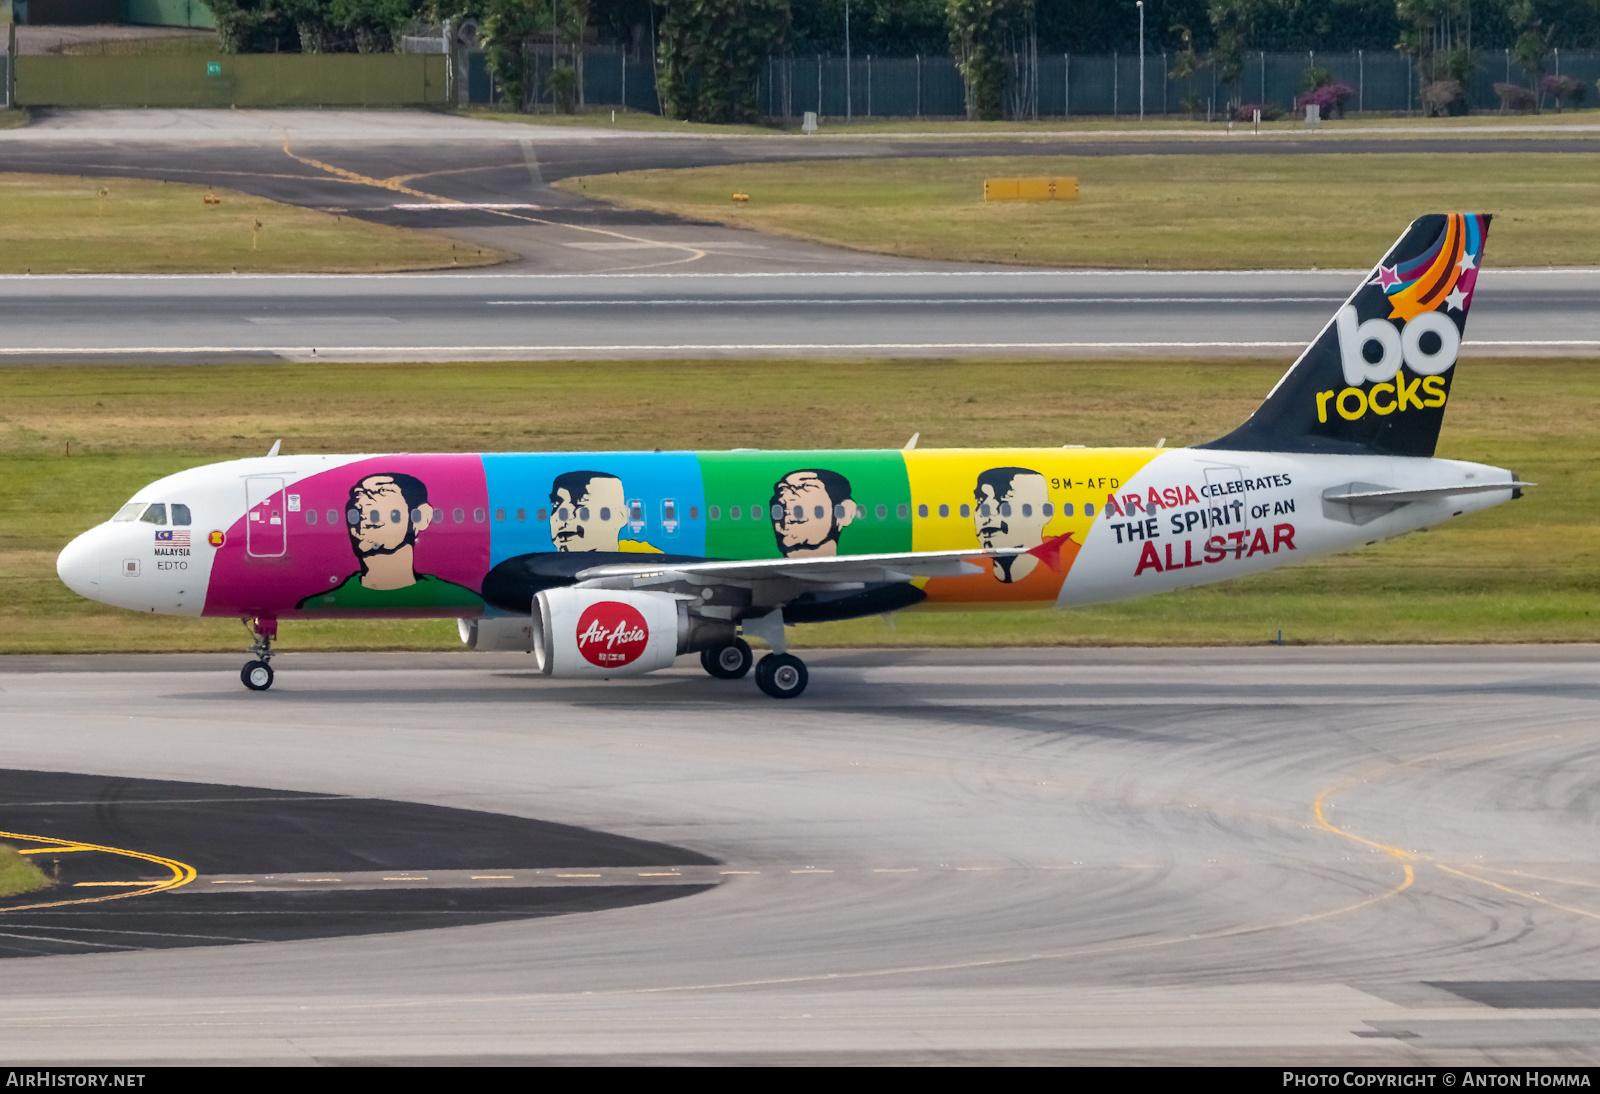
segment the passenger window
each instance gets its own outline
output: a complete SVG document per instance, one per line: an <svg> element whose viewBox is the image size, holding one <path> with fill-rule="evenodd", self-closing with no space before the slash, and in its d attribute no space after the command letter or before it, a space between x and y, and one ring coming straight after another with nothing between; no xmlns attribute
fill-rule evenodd
<svg viewBox="0 0 1600 1094"><path fill-rule="evenodd" d="M305 512L305 521L307 525L316 525L318 521L318 513L315 509L310 509Z"/></svg>
<svg viewBox="0 0 1600 1094"><path fill-rule="evenodd" d="M959 513L962 518L968 518L971 514L970 506L964 503L960 505Z"/></svg>
<svg viewBox="0 0 1600 1094"><path fill-rule="evenodd" d="M1024 503L1022 507L1022 516L1027 517L1032 517L1032 504Z"/></svg>
<svg viewBox="0 0 1600 1094"><path fill-rule="evenodd" d="M586 521L590 519L590 511L588 507L584 506L580 506L577 510L577 516L579 520Z"/></svg>
<svg viewBox="0 0 1600 1094"><path fill-rule="evenodd" d="M918 507L918 518L924 518L928 517L929 511L927 504L920 504Z"/></svg>
<svg viewBox="0 0 1600 1094"><path fill-rule="evenodd" d="M187 526L191 524L191 520L190 509L186 504L174 503L171 507L171 517L173 525L178 526Z"/></svg>
<svg viewBox="0 0 1600 1094"><path fill-rule="evenodd" d="M882 520L887 519L887 507L881 504L876 506L876 513L877 519Z"/></svg>
<svg viewBox="0 0 1600 1094"><path fill-rule="evenodd" d="M390 523L398 525L398 524L402 523L402 515L400 510L396 509L395 510L391 510L389 515Z"/></svg>
<svg viewBox="0 0 1600 1094"><path fill-rule="evenodd" d="M536 521L543 522L548 519L548 514L545 508L542 507L536 510Z"/></svg>
<svg viewBox="0 0 1600 1094"><path fill-rule="evenodd" d="M834 518L837 520L844 520L846 512L845 507L842 503L834 506Z"/></svg>
<svg viewBox="0 0 1600 1094"><path fill-rule="evenodd" d="M1013 512L1009 502L1002 502L999 507L1001 518L1009 518Z"/></svg>
<svg viewBox="0 0 1600 1094"><path fill-rule="evenodd" d="M938 508L938 515L942 518L947 518L949 515L949 506L946 504L941 504Z"/></svg>
<svg viewBox="0 0 1600 1094"><path fill-rule="evenodd" d="M460 524L465 523L465 514L463 509L459 508L454 508L452 515L455 523Z"/></svg>
<svg viewBox="0 0 1600 1094"><path fill-rule="evenodd" d="M497 508L494 512L494 518L496 522L504 522L506 518L506 514L504 508Z"/></svg>
<svg viewBox="0 0 1600 1094"><path fill-rule="evenodd" d="M741 506L731 506L729 510L729 519L736 521L741 519Z"/></svg>
<svg viewBox="0 0 1600 1094"><path fill-rule="evenodd" d="M352 526L358 525L360 521L360 514L357 509L353 508L346 511L346 519L348 524Z"/></svg>
<svg viewBox="0 0 1600 1094"><path fill-rule="evenodd" d="M330 526L338 523L338 515L337 510L329 508L326 512L326 521Z"/></svg>
<svg viewBox="0 0 1600 1094"><path fill-rule="evenodd" d="M516 518L517 522L525 522L526 518L526 510L520 508L516 510Z"/></svg>
<svg viewBox="0 0 1600 1094"><path fill-rule="evenodd" d="M813 507L813 515L815 519L823 519L825 515L825 510L823 506L818 505Z"/></svg>
<svg viewBox="0 0 1600 1094"><path fill-rule="evenodd" d="M145 503L135 502L126 505L117 511L111 519L115 521L133 521L137 519L145 507Z"/></svg>
<svg viewBox="0 0 1600 1094"><path fill-rule="evenodd" d="M904 520L908 518L909 514L909 508L908 504L901 503L897 508L897 514L900 520Z"/></svg>
<svg viewBox="0 0 1600 1094"><path fill-rule="evenodd" d="M771 511L770 515L773 520L782 520L784 517L784 511L781 505L775 504L771 506Z"/></svg>
<svg viewBox="0 0 1600 1094"><path fill-rule="evenodd" d="M1095 511L1093 503L1085 503L1084 508L1084 515L1091 517L1093 516Z"/></svg>
<svg viewBox="0 0 1600 1094"><path fill-rule="evenodd" d="M691 506L689 509L689 519L692 521L697 521L700 519L699 514L699 506Z"/></svg>
<svg viewBox="0 0 1600 1094"><path fill-rule="evenodd" d="M148 506L140 519L144 522L156 525L163 525L167 524L166 508L163 503L155 503Z"/></svg>
<svg viewBox="0 0 1600 1094"><path fill-rule="evenodd" d="M1047 502L1042 505L1041 510L1043 516L1048 519L1054 515L1054 509L1053 504Z"/></svg>
<svg viewBox="0 0 1600 1094"><path fill-rule="evenodd" d="M1064 503L1062 509L1062 515L1068 517L1073 516L1074 508L1072 503Z"/></svg>
<svg viewBox="0 0 1600 1094"><path fill-rule="evenodd" d="M643 523L644 519L641 505L635 504L631 504L629 510L629 520L633 523Z"/></svg>
<svg viewBox="0 0 1600 1094"><path fill-rule="evenodd" d="M675 503L671 500L663 501L662 508L663 522L676 522L677 518Z"/></svg>
<svg viewBox="0 0 1600 1094"><path fill-rule="evenodd" d="M484 509L480 508L474 508L474 521L477 523L484 523L487 515Z"/></svg>
<svg viewBox="0 0 1600 1094"><path fill-rule="evenodd" d="M978 506L978 513L980 517L987 518L991 515L991 508L986 502Z"/></svg>
<svg viewBox="0 0 1600 1094"><path fill-rule="evenodd" d="M602 507L600 510L600 520L603 522L609 522L611 518L611 512L609 507Z"/></svg>
<svg viewBox="0 0 1600 1094"><path fill-rule="evenodd" d="M710 521L720 521L721 517L720 507L716 506L710 506L708 510Z"/></svg>

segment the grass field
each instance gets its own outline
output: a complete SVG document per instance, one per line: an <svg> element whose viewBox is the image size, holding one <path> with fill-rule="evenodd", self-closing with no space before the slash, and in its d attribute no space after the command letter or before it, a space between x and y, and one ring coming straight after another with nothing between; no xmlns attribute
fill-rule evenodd
<svg viewBox="0 0 1600 1094"><path fill-rule="evenodd" d="M1487 252L1494 266L1592 265L1600 261L1600 154L1446 154L1369 155L1220 155L833 160L631 172L571 179L556 184L592 198L863 250L910 257L1059 267L1205 269L1369 267L1412 218L1424 212L1465 209L1497 213ZM983 203L982 184L985 176L1077 176L1082 196L1076 202ZM731 203L735 191L749 194L747 206Z"/></svg>
<svg viewBox="0 0 1600 1094"><path fill-rule="evenodd" d="M0 173L0 273L201 273L252 272L373 272L479 266L503 261L506 255L421 232L385 226L276 202L229 190L214 190L221 204L205 204L207 188L159 181Z"/></svg>
<svg viewBox="0 0 1600 1094"><path fill-rule="evenodd" d="M23 894L50 886L52 881L28 859L11 846L0 843L0 898Z"/></svg>
<svg viewBox="0 0 1600 1094"><path fill-rule="evenodd" d="M55 554L73 535L108 516L142 485L163 474L205 462L263 453L280 436L286 452L728 447L898 447L916 430L925 446L1153 443L1161 435L1174 445L1213 439L1249 415L1283 367L1258 361L1150 362L718 361L459 365L144 366L0 369L0 513L0 652L238 649L246 637L237 620L181 620L122 612L79 599L54 576ZM1073 612L917 614L798 629L804 645L1049 645L1263 643L1283 632L1286 643L1600 641L1599 475L1600 372L1590 361L1549 359L1515 362L1468 358L1459 368L1439 454L1507 466L1542 485L1518 501L1377 547L1223 585ZM453 622L285 621L280 648L451 648L458 645ZM804 373L806 386L775 415L769 395L774 377Z"/></svg>

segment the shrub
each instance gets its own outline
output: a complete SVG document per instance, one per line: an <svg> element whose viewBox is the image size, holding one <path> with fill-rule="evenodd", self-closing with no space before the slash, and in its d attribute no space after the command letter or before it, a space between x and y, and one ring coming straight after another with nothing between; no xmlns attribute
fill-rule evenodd
<svg viewBox="0 0 1600 1094"><path fill-rule="evenodd" d="M1306 105L1317 105L1320 109L1321 115L1326 118L1342 118L1344 114L1345 104L1354 94L1354 89L1341 82L1330 82L1316 87L1296 100L1296 112L1302 111Z"/></svg>
<svg viewBox="0 0 1600 1094"><path fill-rule="evenodd" d="M1546 75L1539 82L1540 91L1554 98L1559 113L1562 108L1562 100L1567 99L1576 108L1582 100L1586 90L1586 85L1569 76Z"/></svg>
<svg viewBox="0 0 1600 1094"><path fill-rule="evenodd" d="M1465 89L1461 82L1453 79L1435 80L1424 88L1422 96L1425 116L1433 117L1464 114L1466 110Z"/></svg>
<svg viewBox="0 0 1600 1094"><path fill-rule="evenodd" d="M1535 97L1532 91L1517 84L1506 82L1497 82L1493 85L1496 95L1500 98L1503 112L1508 110L1525 111L1533 109L1535 105Z"/></svg>
<svg viewBox="0 0 1600 1094"><path fill-rule="evenodd" d="M1234 121L1239 121L1248 123L1253 121L1253 113L1256 109L1261 111L1261 120L1266 121L1277 120L1283 116L1282 108L1270 103L1245 103L1235 108L1232 117Z"/></svg>

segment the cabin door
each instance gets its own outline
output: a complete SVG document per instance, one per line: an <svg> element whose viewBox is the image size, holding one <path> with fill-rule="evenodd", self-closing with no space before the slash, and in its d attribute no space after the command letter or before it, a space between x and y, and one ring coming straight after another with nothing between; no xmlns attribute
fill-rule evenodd
<svg viewBox="0 0 1600 1094"><path fill-rule="evenodd" d="M275 477L250 477L245 480L247 496L246 546L248 555L256 557L282 557L286 552L287 509L283 478Z"/></svg>

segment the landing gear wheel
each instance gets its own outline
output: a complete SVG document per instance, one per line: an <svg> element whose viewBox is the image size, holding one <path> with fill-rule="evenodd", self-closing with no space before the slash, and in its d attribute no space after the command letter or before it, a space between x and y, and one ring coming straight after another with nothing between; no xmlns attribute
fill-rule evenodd
<svg viewBox="0 0 1600 1094"><path fill-rule="evenodd" d="M760 689L768 696L779 699L797 698L806 688L808 681L808 672L803 662L795 656L786 654L769 654L756 665L756 681Z"/></svg>
<svg viewBox="0 0 1600 1094"><path fill-rule="evenodd" d="M753 662L753 657L750 646L742 638L734 638L730 643L702 650L700 654L702 666L709 675L720 679L739 679L747 674Z"/></svg>
<svg viewBox="0 0 1600 1094"><path fill-rule="evenodd" d="M263 691L269 689L274 679L273 670L266 661L254 660L244 664L240 674L242 683L249 689L253 691Z"/></svg>

